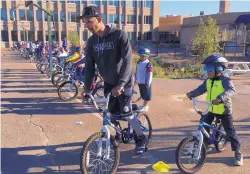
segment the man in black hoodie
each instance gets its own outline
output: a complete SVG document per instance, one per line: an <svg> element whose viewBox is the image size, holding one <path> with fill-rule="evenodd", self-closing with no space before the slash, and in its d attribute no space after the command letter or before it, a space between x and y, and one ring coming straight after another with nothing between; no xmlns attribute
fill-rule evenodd
<svg viewBox="0 0 250 174"><path fill-rule="evenodd" d="M90 91L95 71L95 63L99 71L104 80L104 92L107 97L108 93L112 92L112 96L110 97L109 108L109 112L113 115L125 116L137 134L136 146L135 151L136 154L142 154L145 150L147 143L147 139L141 130L140 125L138 119L134 115L132 111L132 101L131 103L133 81L132 72L132 51L130 43L128 39L127 33L112 26L105 25L102 20L101 16L98 11L96 7L92 6L88 6L83 9L83 13L80 17L87 27L93 34L88 40L87 45L86 55L85 76L84 80L85 86L84 93L89 93Z"/></svg>

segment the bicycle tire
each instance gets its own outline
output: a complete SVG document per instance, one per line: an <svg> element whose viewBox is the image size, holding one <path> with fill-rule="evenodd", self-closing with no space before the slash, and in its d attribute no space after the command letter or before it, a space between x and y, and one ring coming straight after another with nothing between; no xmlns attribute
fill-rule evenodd
<svg viewBox="0 0 250 174"><path fill-rule="evenodd" d="M53 86L56 86L56 82L58 79L61 76L62 72L54 72L52 73L52 78L51 79ZM58 77L57 79L54 78ZM59 76L59 77L58 77Z"/></svg>
<svg viewBox="0 0 250 174"><path fill-rule="evenodd" d="M141 125L140 118L145 117L146 121L147 120L149 132L147 137L148 141L149 142L150 142L152 135L152 125L148 115L144 112L140 112L142 113L139 113L136 115Z"/></svg>
<svg viewBox="0 0 250 174"><path fill-rule="evenodd" d="M83 145L80 157L80 169L82 174L87 174L88 172L86 157L87 159L87 153L90 145L96 140L100 138L105 138L105 134L98 132L99 133L95 133L92 135L87 139L85 144ZM111 136L110 139L110 143L113 147L115 153L115 157L114 164L110 172L108 173L112 174L115 174L119 165L120 161L120 152L118 147L118 143L115 140L113 136Z"/></svg>
<svg viewBox="0 0 250 174"><path fill-rule="evenodd" d="M180 153L184 146L188 143L192 141L197 141L199 143L197 138L193 136L189 137L187 137L182 140L179 144L176 150L175 154L175 158L177 166L182 172L190 174L198 172L203 166L205 162L207 153L206 154L206 149L204 143L202 144L201 153L202 151L199 163L194 167L190 169L185 168L183 165L182 163L181 165L180 158Z"/></svg>
<svg viewBox="0 0 250 174"><path fill-rule="evenodd" d="M64 99L61 94L61 90L63 86L64 87L66 84L70 83L71 85L72 81L66 81L64 82L59 86L58 90L58 94L59 98L63 100L64 101L71 101L77 97L78 93L78 89L76 85L77 84L73 84L73 85L76 89L76 91L74 95L69 97L68 99Z"/></svg>
<svg viewBox="0 0 250 174"><path fill-rule="evenodd" d="M65 77L67 77L67 75L62 75L64 76L60 76L56 81L56 86L58 89L60 85L66 81L67 81L68 77L65 81Z"/></svg>

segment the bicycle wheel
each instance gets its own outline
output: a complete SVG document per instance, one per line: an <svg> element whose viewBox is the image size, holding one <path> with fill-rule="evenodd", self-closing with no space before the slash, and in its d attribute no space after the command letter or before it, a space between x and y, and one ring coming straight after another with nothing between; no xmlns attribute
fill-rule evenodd
<svg viewBox="0 0 250 174"><path fill-rule="evenodd" d="M147 114L145 113L139 113L138 112L137 117L139 121L143 132L147 138L149 143L150 140L152 135L152 125L150 120Z"/></svg>
<svg viewBox="0 0 250 174"><path fill-rule="evenodd" d="M80 161L80 165L81 173L84 174L88 174L92 173L99 174L115 174L117 170L120 160L120 152L118 147L118 143L116 142L112 136L111 135L110 142L110 155L109 159L105 159L106 149L106 141L105 143L106 136L100 132L98 132L89 137L86 142L83 146L81 153ZM100 138L102 142L102 149L101 156L98 156L98 152L99 148L98 147L99 142Z"/></svg>
<svg viewBox="0 0 250 174"><path fill-rule="evenodd" d="M194 137L187 137L180 142L176 150L175 157L176 163L178 167L182 172L187 173L195 173L199 171L202 167L204 164L206 157L206 149L204 144L203 142L202 146L199 159L195 159L194 156L194 155L198 149L198 146L199 142L197 138L193 136Z"/></svg>
<svg viewBox="0 0 250 174"><path fill-rule="evenodd" d="M40 69L39 69L42 74L45 74L46 72L46 68L47 70L46 64L41 64Z"/></svg>
<svg viewBox="0 0 250 174"><path fill-rule="evenodd" d="M52 78L52 82L53 86L56 86L56 82L58 79L62 74L62 72L53 72L52 76L51 80Z"/></svg>
<svg viewBox="0 0 250 174"><path fill-rule="evenodd" d="M67 81L68 77L68 75L62 75L64 76L60 76L56 81L56 87L59 88L59 87L63 82Z"/></svg>
<svg viewBox="0 0 250 174"><path fill-rule="evenodd" d="M59 86L58 91L58 95L60 98L61 99L64 101L70 101L76 98L78 93L78 89L75 83L72 84L72 81L67 81L63 83Z"/></svg>

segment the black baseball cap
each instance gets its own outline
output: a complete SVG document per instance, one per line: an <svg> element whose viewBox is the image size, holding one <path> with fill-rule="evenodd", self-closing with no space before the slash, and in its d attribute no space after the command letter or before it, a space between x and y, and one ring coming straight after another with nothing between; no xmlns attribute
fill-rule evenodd
<svg viewBox="0 0 250 174"><path fill-rule="evenodd" d="M92 17L100 17L101 16L97 7L93 6L88 6L84 7L84 8L82 12L82 16L79 16L79 19L87 18Z"/></svg>

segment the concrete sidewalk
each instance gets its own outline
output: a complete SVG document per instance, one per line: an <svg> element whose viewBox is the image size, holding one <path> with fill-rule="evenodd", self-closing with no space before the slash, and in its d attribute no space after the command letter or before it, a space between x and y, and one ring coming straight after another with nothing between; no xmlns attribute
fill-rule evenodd
<svg viewBox="0 0 250 174"><path fill-rule="evenodd" d="M60 101L56 89L46 77L38 72L33 64L29 63L21 58L14 52L2 52L2 71L1 94L2 105L1 109L2 117L2 172L8 174L41 173L79 173L80 148L87 137L97 131L99 124L92 125L91 123L100 123L99 119L90 114L86 114L88 111L81 106L81 104ZM82 121L83 125L79 126L75 125L75 121Z"/></svg>

